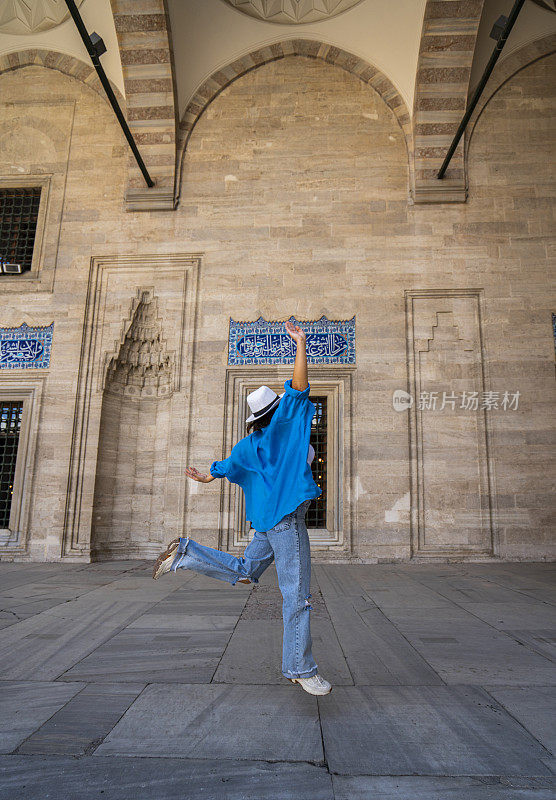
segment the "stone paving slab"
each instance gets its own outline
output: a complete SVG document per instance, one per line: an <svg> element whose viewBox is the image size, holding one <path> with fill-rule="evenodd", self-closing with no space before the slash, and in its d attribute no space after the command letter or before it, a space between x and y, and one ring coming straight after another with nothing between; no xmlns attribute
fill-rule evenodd
<svg viewBox="0 0 556 800"><path fill-rule="evenodd" d="M515 778L507 779L472 777L383 777L365 776L351 777L332 775L335 800L553 800L556 796L556 778Z"/></svg>
<svg viewBox="0 0 556 800"><path fill-rule="evenodd" d="M8 598L0 598L0 603L3 616L7 622L16 623L40 613L62 603L66 602L66 598L59 596L55 597L44 595L42 598L29 601L21 601L20 599Z"/></svg>
<svg viewBox="0 0 556 800"><path fill-rule="evenodd" d="M84 586L69 585L54 583L40 582L42 583L28 583L7 589L3 589L2 595L0 599L3 609L6 603L30 602L47 598L56 598L62 601L74 598L85 592L90 591L90 587Z"/></svg>
<svg viewBox="0 0 556 800"><path fill-rule="evenodd" d="M213 682L253 684L284 684L286 680L281 671L282 657L283 621L250 619L238 622L229 643L214 675ZM313 655L319 670L331 682L338 685L352 685L353 681L331 622L323 619L313 619L311 626L311 633L313 644Z"/></svg>
<svg viewBox="0 0 556 800"><path fill-rule="evenodd" d="M537 601L532 598L527 602L517 601L501 604L495 604L468 602L461 604L466 611L474 615L498 630L507 631L513 629L526 629L553 628L556 636L556 608L551 604Z"/></svg>
<svg viewBox="0 0 556 800"><path fill-rule="evenodd" d="M145 613L176 615L184 620L191 615L217 615L221 616L234 615L240 615L248 599L249 589L247 585L242 585L242 589L237 591L230 589L224 583L222 589L215 588L214 581L211 589L195 589L190 587L177 589L170 594L154 608Z"/></svg>
<svg viewBox="0 0 556 800"><path fill-rule="evenodd" d="M131 683L98 685L91 683L87 685L20 745L17 749L18 754L48 754L81 755L94 748L102 741L145 687L146 684Z"/></svg>
<svg viewBox="0 0 556 800"><path fill-rule="evenodd" d="M2 616L6 623L3 627L33 616L37 614L73 599L86 592L90 591L90 587L78 587L74 585L54 585L47 583L33 583L5 589L0 597L0 607Z"/></svg>
<svg viewBox="0 0 556 800"><path fill-rule="evenodd" d="M72 600L67 601L0 631L0 675L5 679L51 680L59 676L74 664L174 590L177 586L144 577L129 577L125 576L106 587L98 587Z"/></svg>
<svg viewBox="0 0 556 800"><path fill-rule="evenodd" d="M154 756L217 759L237 759L324 763L316 698L292 684L285 686L196 685L152 684L147 687L96 751L95 755L111 755Z"/></svg>
<svg viewBox="0 0 556 800"><path fill-rule="evenodd" d="M93 565L85 565L85 569L71 571L51 577L43 578L42 584L46 586L51 585L62 587L76 587L88 591L100 586L108 586L125 575L130 575L139 576L143 574L141 570L136 569L122 569L118 571L107 569L97 569L89 571L88 567Z"/></svg>
<svg viewBox="0 0 556 800"><path fill-rule="evenodd" d="M331 777L324 767L301 763L268 763L261 761L175 759L169 758L129 758L92 756L80 758L11 755L0 757L1 780L0 787L0 800L112 800L334 800Z"/></svg>
<svg viewBox="0 0 556 800"><path fill-rule="evenodd" d="M114 635L106 642L97 647L93 652L60 676L60 680L81 680L99 682L125 681L152 683L209 683L227 646L233 627L223 630L216 630L210 625L204 630L188 630L185 621L181 630L173 630L152 628L126 629Z"/></svg>
<svg viewBox="0 0 556 800"><path fill-rule="evenodd" d="M486 690L540 742L549 750L556 754L556 694L554 687L528 686L520 687L484 686Z"/></svg>
<svg viewBox="0 0 556 800"><path fill-rule="evenodd" d="M450 609L429 608L425 615L419 607L402 609L393 607L383 610L387 617L421 654L446 683L493 684L530 684L548 685L556 683L556 674L553 663L539 654L526 648L503 632L499 632L480 620L471 616L463 609L454 606Z"/></svg>
<svg viewBox="0 0 556 800"><path fill-rule="evenodd" d="M9 754L48 719L85 687L85 683L60 684L51 682L36 682L26 681L22 682L2 681L0 685L0 752Z"/></svg>
<svg viewBox="0 0 556 800"><path fill-rule="evenodd" d="M546 581L534 580L518 574L514 574L496 578L496 582L514 591L520 601L528 597L540 602L546 602L556 604L556 580L551 583Z"/></svg>
<svg viewBox="0 0 556 800"><path fill-rule="evenodd" d="M556 661L556 628L552 627L548 629L529 629L525 630L505 629L504 632L513 639L524 645L530 650L554 662Z"/></svg>
<svg viewBox="0 0 556 800"><path fill-rule="evenodd" d="M0 674L6 679L53 680L124 627L147 607L149 603L132 599L119 601L109 596L103 599L97 598L94 604L89 606L77 599L78 607L72 603L65 603L0 631ZM67 616L56 612L66 610Z"/></svg>
<svg viewBox="0 0 556 800"><path fill-rule="evenodd" d="M331 771L342 774L397 775L517 775L536 776L551 775L550 769L540 760L551 754L487 693L478 687L468 686L412 687L343 687L339 686L319 704L326 758Z"/></svg>
<svg viewBox="0 0 556 800"><path fill-rule="evenodd" d="M156 632L164 632L187 633L213 631L220 632L224 631L231 633L237 622L239 613L217 614L187 614L180 612L169 612L165 609L159 608L159 613L151 612L142 615L126 626L126 631L143 631L145 635L149 636Z"/></svg>
<svg viewBox="0 0 556 800"><path fill-rule="evenodd" d="M312 573L316 578L323 595L327 600L332 597L355 597L362 596L366 593L358 578L365 574L359 567L359 565L338 565L314 564L312 567Z"/></svg>
<svg viewBox="0 0 556 800"><path fill-rule="evenodd" d="M338 597L327 600L327 606L335 630L355 684L381 685L404 685L443 684L442 680L427 662L377 607L365 598L353 597Z"/></svg>
<svg viewBox="0 0 556 800"><path fill-rule="evenodd" d="M473 575L455 575L451 576L421 576L416 580L439 595L457 604L465 607L468 602L492 604L520 602L524 604L533 604L539 602L535 598L526 594L517 594L515 589L492 581L485 577Z"/></svg>
<svg viewBox="0 0 556 800"><path fill-rule="evenodd" d="M317 564L315 570L323 593L327 601L337 597L366 597L368 601L379 606L413 606L417 604L419 608L425 608L430 606L451 607L451 602L407 575L398 573L391 569L385 571L381 568L388 565L335 565ZM357 577L356 584L352 586L351 574L343 575L345 569L354 570Z"/></svg>
<svg viewBox="0 0 556 800"><path fill-rule="evenodd" d="M78 572L84 569L88 569L92 565L72 565L45 563L1 563L2 587L2 594L8 590L21 585L30 584L66 575L71 568Z"/></svg>

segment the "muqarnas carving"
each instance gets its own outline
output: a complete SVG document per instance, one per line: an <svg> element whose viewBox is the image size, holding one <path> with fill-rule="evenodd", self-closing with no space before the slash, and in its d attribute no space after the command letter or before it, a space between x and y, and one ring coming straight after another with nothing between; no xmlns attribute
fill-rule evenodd
<svg viewBox="0 0 556 800"><path fill-rule="evenodd" d="M152 289L141 289L131 305L131 322L124 325L125 334L106 366L103 395L93 509L91 540L91 557L96 560L108 558L152 558L157 554L166 534L164 527L164 503L167 472L167 457L174 383L175 357L167 348L158 311L158 301Z"/></svg>

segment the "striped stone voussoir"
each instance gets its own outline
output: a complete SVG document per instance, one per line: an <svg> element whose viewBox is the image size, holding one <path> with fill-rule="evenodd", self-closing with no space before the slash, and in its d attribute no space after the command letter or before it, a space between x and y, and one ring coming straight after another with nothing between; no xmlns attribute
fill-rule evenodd
<svg viewBox="0 0 556 800"><path fill-rule="evenodd" d="M128 179L126 190L126 209L131 210L170 210L174 209L176 153L176 111L173 69L173 56L170 43L169 24L165 11L163 0L144 0L140 4L133 0L111 0L115 26L119 44L127 104L127 120L142 157L155 186L149 189L132 153L130 151Z"/></svg>
<svg viewBox="0 0 556 800"><path fill-rule="evenodd" d="M86 84L101 96L105 101L109 102L103 87L93 66L82 61L70 55L42 48L30 48L27 49L0 55L0 73L30 66L40 66L59 71ZM118 101L124 113L126 108L125 99L115 84L110 81L111 86Z"/></svg>
<svg viewBox="0 0 556 800"><path fill-rule="evenodd" d="M458 146L443 179L438 181L437 175L466 108L471 70L477 36L484 0L428 0L425 11L417 72L413 125L414 151L414 202L464 202L466 197L463 139Z"/></svg>
<svg viewBox="0 0 556 800"><path fill-rule="evenodd" d="M337 66L355 75L374 89L392 110L404 134L410 166L412 162L412 129L410 115L404 100L390 79L377 68L359 57L340 48L316 40L304 39L293 39L272 44L258 49L238 59L216 72L201 85L188 103L181 120L179 128L178 151L178 163L182 165L184 152L195 124L205 110L221 91L237 79L251 70L270 62L290 56L302 56L318 59Z"/></svg>

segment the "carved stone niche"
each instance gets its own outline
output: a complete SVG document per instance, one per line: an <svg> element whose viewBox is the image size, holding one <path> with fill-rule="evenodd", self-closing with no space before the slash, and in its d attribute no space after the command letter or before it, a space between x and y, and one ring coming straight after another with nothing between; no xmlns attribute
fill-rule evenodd
<svg viewBox="0 0 556 800"><path fill-rule="evenodd" d="M111 357L106 370L101 415L91 533L91 558L95 560L121 558L151 558L160 551L164 535L165 482L171 415L171 398L173 393L175 357L173 352L168 352L158 312L158 300L151 289L141 289L132 304L131 319L117 353Z"/></svg>
<svg viewBox="0 0 556 800"><path fill-rule="evenodd" d="M183 471L189 462L192 369L202 253L159 253L93 257L91 261L77 386L62 545L62 560L89 562L93 558L150 558L160 551L158 544L188 534L188 480ZM109 477L118 474L117 482L110 485ZM134 484L134 498L130 499L131 480Z"/></svg>

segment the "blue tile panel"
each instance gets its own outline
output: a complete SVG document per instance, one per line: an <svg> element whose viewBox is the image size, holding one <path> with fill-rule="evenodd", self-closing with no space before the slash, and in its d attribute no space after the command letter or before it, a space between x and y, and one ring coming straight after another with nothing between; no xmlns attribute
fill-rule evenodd
<svg viewBox="0 0 556 800"><path fill-rule="evenodd" d="M54 322L48 326L36 327L29 327L25 322L17 328L6 328L0 327L0 369L32 369L49 368Z"/></svg>
<svg viewBox="0 0 556 800"><path fill-rule="evenodd" d="M287 332L284 321L266 321L262 316L254 321L237 322L230 317L229 328L229 344L228 365L293 363L296 355L296 343ZM303 329L306 334L308 363L331 364L329 363L355 364L355 314L350 320L329 320L323 315L319 320L309 321L298 321L292 316L289 320Z"/></svg>

